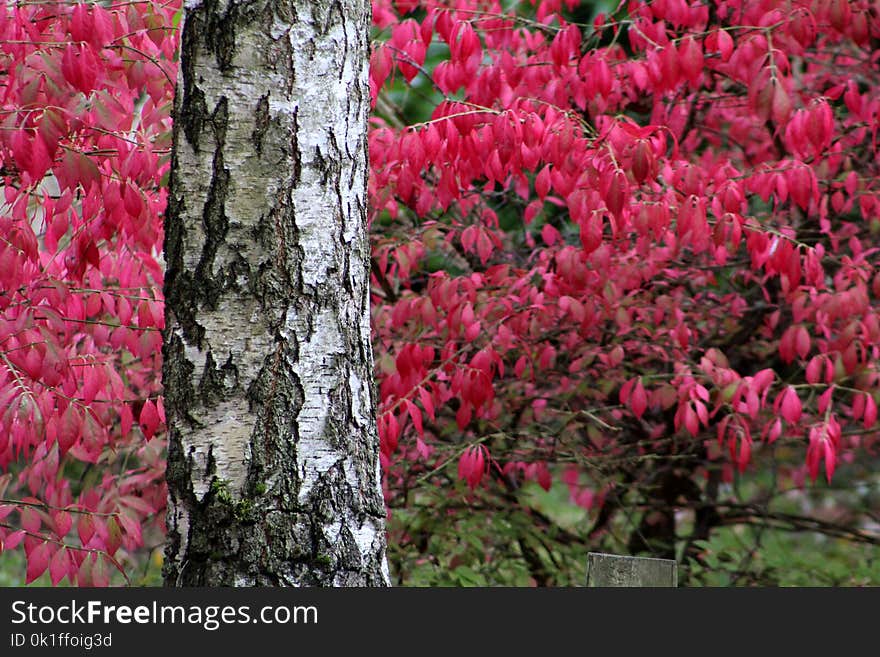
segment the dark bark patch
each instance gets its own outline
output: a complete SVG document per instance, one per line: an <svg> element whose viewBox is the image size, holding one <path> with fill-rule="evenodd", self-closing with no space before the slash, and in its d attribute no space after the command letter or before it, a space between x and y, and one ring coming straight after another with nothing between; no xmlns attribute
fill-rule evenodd
<svg viewBox="0 0 880 657"><path fill-rule="evenodd" d="M213 309L222 293L223 286L214 280L213 264L220 246L224 243L229 227L229 223L225 210L225 203L229 190L230 176L224 162L224 152L226 133L228 126L228 101L226 97L221 97L211 117L211 122L215 143L211 180L202 213L202 221L205 233L205 239L200 258L195 274L195 280L201 288L199 298Z"/></svg>
<svg viewBox="0 0 880 657"><path fill-rule="evenodd" d="M260 97L255 110L255 126L251 136L256 153L261 156L263 147L263 141L269 127L269 94L265 94Z"/></svg>

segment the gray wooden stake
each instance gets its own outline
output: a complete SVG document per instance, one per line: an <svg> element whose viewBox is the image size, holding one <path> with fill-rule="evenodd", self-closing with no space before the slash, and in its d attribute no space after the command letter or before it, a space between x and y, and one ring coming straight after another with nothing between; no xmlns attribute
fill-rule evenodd
<svg viewBox="0 0 880 657"><path fill-rule="evenodd" d="M677 587L677 563L673 560L625 556L597 553L589 553L587 567L587 587Z"/></svg>

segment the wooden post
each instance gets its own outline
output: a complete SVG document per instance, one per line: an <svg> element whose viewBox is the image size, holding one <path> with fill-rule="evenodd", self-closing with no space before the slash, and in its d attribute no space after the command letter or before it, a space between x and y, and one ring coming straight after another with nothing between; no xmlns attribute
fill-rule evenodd
<svg viewBox="0 0 880 657"><path fill-rule="evenodd" d="M587 587L677 587L677 563L673 560L625 556L597 553L589 553L587 568Z"/></svg>

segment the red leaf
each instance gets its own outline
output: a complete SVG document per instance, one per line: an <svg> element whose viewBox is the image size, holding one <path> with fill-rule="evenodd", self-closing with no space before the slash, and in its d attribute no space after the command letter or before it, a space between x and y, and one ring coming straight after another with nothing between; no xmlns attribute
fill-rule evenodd
<svg viewBox="0 0 880 657"><path fill-rule="evenodd" d="M833 391L833 387L828 387L825 392L824 392L819 396L817 404L817 409L820 414L824 414L827 410L832 400Z"/></svg>
<svg viewBox="0 0 880 657"><path fill-rule="evenodd" d="M751 440L745 436L740 439L740 448L736 460L737 465L740 472L744 472L750 460L751 454Z"/></svg>
<svg viewBox="0 0 880 657"><path fill-rule="evenodd" d="M541 200L545 200L550 190L551 185L550 164L544 166L535 178L535 190Z"/></svg>
<svg viewBox="0 0 880 657"><path fill-rule="evenodd" d="M472 415L472 405L466 401L462 401L461 405L456 414L456 420L458 428L463 431L471 421Z"/></svg>
<svg viewBox="0 0 880 657"><path fill-rule="evenodd" d="M92 159L82 153L66 148L62 157L60 166L56 167L55 174L61 185L62 189L73 189L80 183L85 190L90 190L92 185L100 182L101 178L99 169Z"/></svg>
<svg viewBox="0 0 880 657"><path fill-rule="evenodd" d="M52 518L55 526L54 528L57 535L62 538L70 531L73 521L70 513L63 511L57 511L52 514Z"/></svg>
<svg viewBox="0 0 880 657"><path fill-rule="evenodd" d="M642 183L649 178L654 178L656 165L654 153L647 139L639 139L636 144L633 151L632 166L633 175L637 183Z"/></svg>
<svg viewBox="0 0 880 657"><path fill-rule="evenodd" d="M704 426L708 426L709 421L708 410L703 402L697 401L693 403L696 413L697 417Z"/></svg>
<svg viewBox="0 0 880 657"><path fill-rule="evenodd" d="M766 438L768 444L772 444L778 439L782 432L782 424L780 418L775 418L773 422L767 425L768 427Z"/></svg>
<svg viewBox="0 0 880 657"><path fill-rule="evenodd" d="M775 78L771 79L770 74L768 69L762 69L761 73L753 77L749 85L749 97L753 111L762 121L766 121L771 116L773 100L775 93L775 87L778 83Z"/></svg>
<svg viewBox="0 0 880 657"><path fill-rule="evenodd" d="M156 407L160 422L160 423L165 424L166 422L166 416L164 404L164 397L160 396L156 400Z"/></svg>
<svg viewBox="0 0 880 657"><path fill-rule="evenodd" d="M76 405L71 403L68 406L62 417L58 430L57 437L60 453L62 456L67 453L72 446L76 443L80 436L82 427L82 414L79 410Z"/></svg>
<svg viewBox="0 0 880 657"><path fill-rule="evenodd" d="M867 429L871 428L877 421L877 406L871 393L864 393L865 401L865 407L863 415L863 426Z"/></svg>
<svg viewBox="0 0 880 657"><path fill-rule="evenodd" d="M88 406L92 404L98 392L103 385L100 374L95 366L90 365L83 368L83 384L81 393L83 403Z"/></svg>
<svg viewBox="0 0 880 657"><path fill-rule="evenodd" d="M684 406L684 426L694 437L699 433L699 424L698 417L690 403Z"/></svg>
<svg viewBox="0 0 880 657"><path fill-rule="evenodd" d="M19 129L13 132L10 141L11 148L14 159L19 168L28 172L32 181L38 181L42 179L51 164L50 155L44 141L39 135L29 138L30 131Z"/></svg>
<svg viewBox="0 0 880 657"><path fill-rule="evenodd" d="M479 484L486 471L486 463L488 454L486 448L482 445L468 447L462 454L459 460L458 471L459 478L467 482L468 486L473 489Z"/></svg>
<svg viewBox="0 0 880 657"><path fill-rule="evenodd" d="M552 477L545 463L542 462L538 464L536 478L537 482L541 488L548 492L551 487L552 483Z"/></svg>
<svg viewBox="0 0 880 657"><path fill-rule="evenodd" d="M621 404L627 404L633 388L637 380L638 379L629 379L622 385L619 394L619 400Z"/></svg>
<svg viewBox="0 0 880 657"><path fill-rule="evenodd" d="M141 545L143 540L142 535L142 527L140 522L121 513L118 517L120 525L123 530L123 544L129 550Z"/></svg>
<svg viewBox="0 0 880 657"><path fill-rule="evenodd" d="M430 392L425 387L419 387L419 397L426 412L431 420L435 420L434 407Z"/></svg>
<svg viewBox="0 0 880 657"><path fill-rule="evenodd" d="M824 450L825 466L827 482L830 484L837 464L837 454L835 446L830 440L826 440L823 444Z"/></svg>
<svg viewBox="0 0 880 657"><path fill-rule="evenodd" d="M412 401L406 399L405 403L406 407L415 428L420 437L424 437L424 432L421 411Z"/></svg>
<svg viewBox="0 0 880 657"><path fill-rule="evenodd" d="M157 326L151 302L144 300L138 304L137 325L140 328L148 328Z"/></svg>
<svg viewBox="0 0 880 657"><path fill-rule="evenodd" d="M397 448L398 444L400 429L398 421L395 415L391 412L387 412L380 417L379 422L380 444L381 451L389 458Z"/></svg>
<svg viewBox="0 0 880 657"><path fill-rule="evenodd" d="M636 381L635 385L630 396L630 407L636 417L640 419L647 408L647 395L642 383L641 376Z"/></svg>
<svg viewBox="0 0 880 657"><path fill-rule="evenodd" d="M108 565L107 563L108 559L102 555L101 556L93 555L97 557L91 571L92 581L93 585L97 587L105 587L109 586L109 579L110 577Z"/></svg>
<svg viewBox="0 0 880 657"><path fill-rule="evenodd" d="M155 434L160 422L156 406L152 400L145 401L140 413L139 420L140 425L145 437L150 441Z"/></svg>
<svg viewBox="0 0 880 657"><path fill-rule="evenodd" d="M63 76L71 86L86 94L90 93L95 87L98 70L98 64L90 48L83 45L69 44L62 57L61 68Z"/></svg>
<svg viewBox="0 0 880 657"><path fill-rule="evenodd" d="M781 414L786 421L792 424L797 423L800 419L802 412L802 405L798 395L794 388L788 386L780 395L781 399L780 410Z"/></svg>
<svg viewBox="0 0 880 657"><path fill-rule="evenodd" d="M93 240L89 240L85 241L81 241L80 245L82 248L82 258L88 263L97 268L100 266L100 253Z"/></svg>
<svg viewBox="0 0 880 657"><path fill-rule="evenodd" d="M621 170L615 170L610 178L604 199L609 210L615 217L619 218L626 204L628 192L628 184L626 174Z"/></svg>
<svg viewBox="0 0 880 657"><path fill-rule="evenodd" d="M115 516L109 518L104 526L106 530L105 544L107 552L111 555L115 554L121 545L122 541L122 534L121 529L117 521Z"/></svg>
<svg viewBox="0 0 880 657"><path fill-rule="evenodd" d="M18 530L8 534L2 542L2 549L7 550L11 550L16 548L26 536L26 532L23 530Z"/></svg>
<svg viewBox="0 0 880 657"><path fill-rule="evenodd" d="M390 50L386 44L380 44L372 54L370 60L370 73L376 84L379 87L383 86L393 66L393 56Z"/></svg>
<svg viewBox="0 0 880 657"><path fill-rule="evenodd" d="M603 226L602 219L595 213L593 213L580 223L580 239L585 253L589 254L595 251L602 243L602 232Z"/></svg>
<svg viewBox="0 0 880 657"><path fill-rule="evenodd" d="M77 573L77 585L81 587L87 587L94 586L93 577L94 564L97 558L97 554L91 553L86 556L81 563Z"/></svg>
<svg viewBox="0 0 880 657"><path fill-rule="evenodd" d="M38 128L40 137L46 146L48 158L53 159L57 151L59 141L67 131L67 125L61 112L54 108L45 108Z"/></svg>
<svg viewBox="0 0 880 657"><path fill-rule="evenodd" d="M815 19L810 11L804 7L798 7L792 12L789 24L789 29L793 37L799 42L802 47L809 47L815 39L817 29Z"/></svg>
<svg viewBox="0 0 880 657"><path fill-rule="evenodd" d="M50 578L53 586L57 586L62 579L68 574L70 563L68 552L66 548L62 547L55 552L50 561L49 566Z"/></svg>
<svg viewBox="0 0 880 657"><path fill-rule="evenodd" d="M82 546L87 547L95 533L95 527L93 518L90 514L86 513L81 515L77 524L77 530Z"/></svg>
<svg viewBox="0 0 880 657"><path fill-rule="evenodd" d="M128 436L133 425L133 414L129 404L122 404L118 409L120 420L120 429L122 437Z"/></svg>
<svg viewBox="0 0 880 657"><path fill-rule="evenodd" d="M42 525L42 521L38 512L30 506L25 506L20 510L21 524L25 531L30 534L36 534L40 532Z"/></svg>
<svg viewBox="0 0 880 657"><path fill-rule="evenodd" d="M824 364L824 356L814 356L809 362L805 374L807 382L813 384L818 383L823 374Z"/></svg>
<svg viewBox="0 0 880 657"><path fill-rule="evenodd" d="M721 57L722 62L727 62L730 58L733 52L734 47L734 43L732 38L727 30L721 29L717 31L717 41L718 51Z"/></svg>
<svg viewBox="0 0 880 657"><path fill-rule="evenodd" d="M841 32L844 32L849 24L852 14L849 0L830 0L828 4L828 14L831 25Z"/></svg>
<svg viewBox="0 0 880 657"><path fill-rule="evenodd" d="M89 11L84 3L79 3L75 5L71 14L69 26L70 35L74 41L86 41L91 35L94 26L93 22L92 13Z"/></svg>
<svg viewBox="0 0 880 657"><path fill-rule="evenodd" d="M684 39L679 48L679 59L681 67L685 75L691 84L696 85L702 73L704 64L702 49L700 45L691 35Z"/></svg>
<svg viewBox="0 0 880 657"><path fill-rule="evenodd" d="M48 542L42 542L27 554L26 584L30 584L46 571L49 564L50 554L50 546Z"/></svg>
<svg viewBox="0 0 880 657"><path fill-rule="evenodd" d="M783 124L787 121L792 109L792 102L790 97L780 82L776 82L772 84L773 88L773 93L771 103L771 114L774 121L778 124Z"/></svg>

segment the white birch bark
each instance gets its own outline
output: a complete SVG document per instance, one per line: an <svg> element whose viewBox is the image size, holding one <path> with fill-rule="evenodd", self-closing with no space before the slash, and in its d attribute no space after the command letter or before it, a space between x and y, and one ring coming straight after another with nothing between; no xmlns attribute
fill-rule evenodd
<svg viewBox="0 0 880 657"><path fill-rule="evenodd" d="M175 106L175 136L166 231L166 324L163 371L169 427L169 503L165 579L170 585L388 585L370 341L366 212L369 0L187 0L182 23L181 62Z"/></svg>

